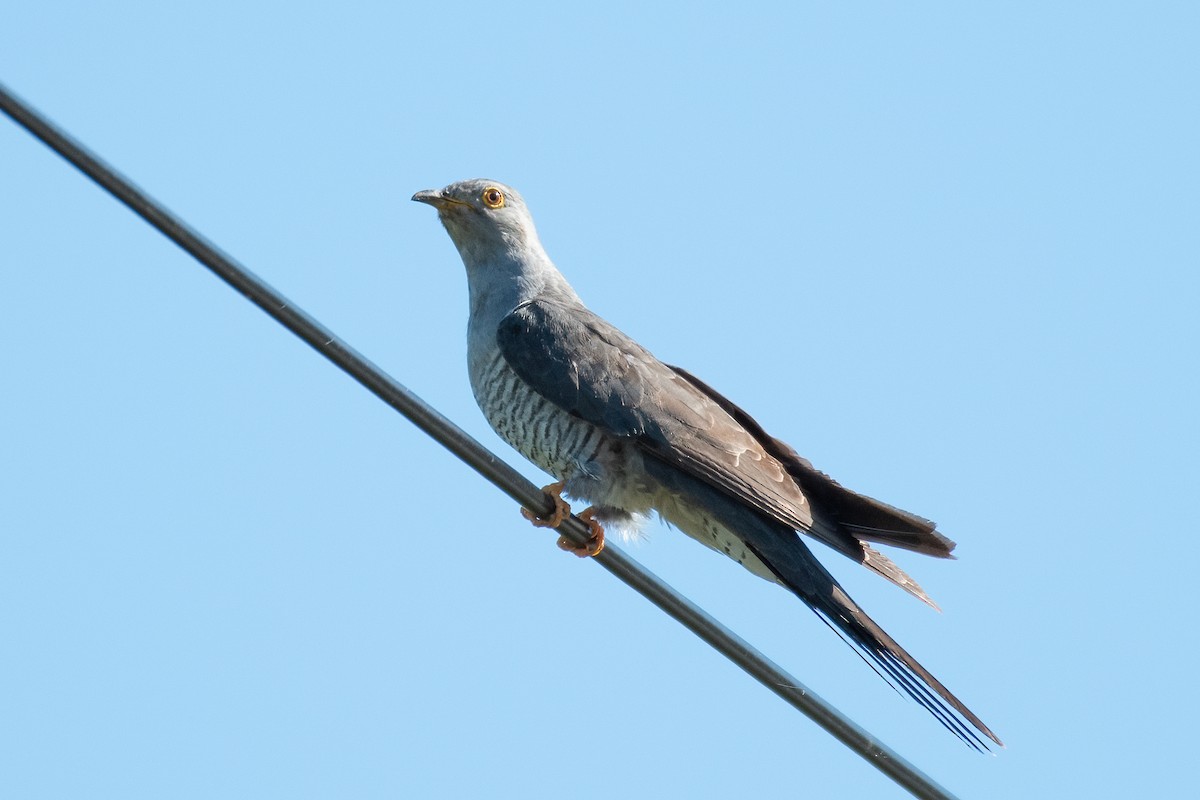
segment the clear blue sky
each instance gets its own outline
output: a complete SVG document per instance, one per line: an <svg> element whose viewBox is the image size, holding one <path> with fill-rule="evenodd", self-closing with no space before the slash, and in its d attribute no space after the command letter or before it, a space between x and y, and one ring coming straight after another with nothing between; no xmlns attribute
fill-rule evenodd
<svg viewBox="0 0 1200 800"><path fill-rule="evenodd" d="M496 177L525 193L549 251L589 304L669 361L689 367L842 482L935 519L960 545L956 562L897 556L945 609L940 616L832 553L827 560L866 609L990 724L1010 747L994 757L974 755L873 674L796 599L659 525L632 554L963 798L1182 796L1194 790L1194 663L1197 452L1198 232L1197 12L1189 4L934 4L884 7L563 5L206 3L180 13L157 3L58 3L9 3L0 32L0 78L363 352L540 483L544 478L492 436L470 397L464 366L465 276L431 209L408 202L412 192L472 176ZM4 118L0 120L0 642L0 795L17 798L498 797L903 797L902 791L595 565L562 554L501 495Z"/></svg>

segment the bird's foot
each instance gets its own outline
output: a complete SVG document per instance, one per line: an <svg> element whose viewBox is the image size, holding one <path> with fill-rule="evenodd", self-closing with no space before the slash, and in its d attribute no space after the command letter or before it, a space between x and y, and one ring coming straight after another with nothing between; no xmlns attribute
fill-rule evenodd
<svg viewBox="0 0 1200 800"><path fill-rule="evenodd" d="M542 527L557 528L570 513L570 505L562 498L561 494L564 488L564 483L560 481L548 485L542 488L543 492L551 497L555 505L555 509L549 516L543 517L538 516L533 512L523 507L519 510L523 517L528 520L536 527Z"/></svg>
<svg viewBox="0 0 1200 800"><path fill-rule="evenodd" d="M600 523L594 519L596 511L594 507L590 507L577 515L579 519L587 524L592 533L588 540L582 545L575 545L564 537L560 537L557 543L558 547L579 557L593 557L602 552L605 546L605 535L604 530Z"/></svg>
<svg viewBox="0 0 1200 800"><path fill-rule="evenodd" d="M579 519L587 524L592 534L583 545L575 545L565 537L560 537L557 543L558 547L579 557L589 557L597 555L604 549L605 543L604 529L594 517L596 512L595 507L590 507L577 515ZM562 498L561 494L564 488L564 483L560 481L544 486L542 491L551 497L555 506L554 511L544 518L525 508L520 509L522 516L537 527L557 528L571 513L570 505Z"/></svg>

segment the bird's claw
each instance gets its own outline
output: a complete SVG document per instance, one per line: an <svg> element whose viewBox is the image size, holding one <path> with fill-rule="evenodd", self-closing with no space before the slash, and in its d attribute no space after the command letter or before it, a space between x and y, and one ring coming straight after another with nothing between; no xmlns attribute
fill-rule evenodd
<svg viewBox="0 0 1200 800"><path fill-rule="evenodd" d="M543 492L552 498L556 509L548 516L542 517L523 507L519 510L523 517L528 520L536 527L542 527L557 528L570 513L570 505L562 498L561 494L564 488L564 483L560 481L548 485L542 488Z"/></svg>
<svg viewBox="0 0 1200 800"><path fill-rule="evenodd" d="M605 548L605 537L603 528L599 522L594 519L595 509L590 507L576 516L588 526L592 536L582 545L575 545L565 537L560 536L557 542L558 547L581 558L596 556ZM544 486L542 491L553 499L555 509L547 516L539 516L525 507L520 508L522 516L537 527L557 528L571 513L570 505L562 498L561 494L564 488L564 483L560 481Z"/></svg>
<svg viewBox="0 0 1200 800"><path fill-rule="evenodd" d="M587 524L592 533L588 540L582 545L575 545L564 537L560 537L557 542L558 547L579 557L593 557L602 552L605 546L605 535L604 530L600 523L594 519L595 508L590 507L577 515L579 519Z"/></svg>

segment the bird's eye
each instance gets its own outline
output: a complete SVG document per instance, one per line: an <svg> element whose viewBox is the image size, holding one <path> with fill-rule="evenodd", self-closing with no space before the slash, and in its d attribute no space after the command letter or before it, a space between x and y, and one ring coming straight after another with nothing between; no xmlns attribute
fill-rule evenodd
<svg viewBox="0 0 1200 800"><path fill-rule="evenodd" d="M489 208L494 209L498 209L504 206L505 200L504 194L497 187L489 187L484 190L481 196L482 202Z"/></svg>

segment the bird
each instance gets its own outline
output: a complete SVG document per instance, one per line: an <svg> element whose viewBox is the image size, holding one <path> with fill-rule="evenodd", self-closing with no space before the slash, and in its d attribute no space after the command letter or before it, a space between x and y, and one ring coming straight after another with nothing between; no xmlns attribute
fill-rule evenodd
<svg viewBox="0 0 1200 800"><path fill-rule="evenodd" d="M578 515L593 531L586 545L558 544L581 556L597 556L604 548L604 528L636 532L654 514L692 538L795 594L856 650L879 675L920 704L966 744L982 751L1003 742L963 703L864 612L810 550L805 536L834 549L936 608L924 590L872 544L882 544L947 559L956 544L937 530L933 522L843 487L780 440L768 434L751 416L689 371L665 363L586 306L544 250L525 201L515 189L492 179L470 179L414 194L412 200L433 206L466 267L468 287L467 366L473 396L493 430L521 455L557 479L543 489L554 502L554 512L543 517L521 509L534 524L557 527L570 509L562 494L590 505Z"/></svg>

